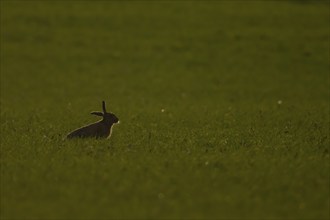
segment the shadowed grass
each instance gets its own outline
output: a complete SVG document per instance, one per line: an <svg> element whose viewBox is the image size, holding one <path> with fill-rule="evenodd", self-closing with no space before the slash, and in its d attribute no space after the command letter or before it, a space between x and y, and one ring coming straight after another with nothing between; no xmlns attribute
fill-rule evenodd
<svg viewBox="0 0 330 220"><path fill-rule="evenodd" d="M156 2L83 2L1 1L1 219L139 219L329 219L329 16L328 3L288 2ZM65 141L66 134L73 129L99 119L88 112L99 109L100 100L108 101L108 110L114 112L122 122L115 126L110 140L85 139Z"/></svg>

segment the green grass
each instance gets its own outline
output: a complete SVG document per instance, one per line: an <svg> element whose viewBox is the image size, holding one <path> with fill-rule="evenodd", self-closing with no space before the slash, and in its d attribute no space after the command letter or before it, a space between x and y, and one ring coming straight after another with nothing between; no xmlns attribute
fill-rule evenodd
<svg viewBox="0 0 330 220"><path fill-rule="evenodd" d="M283 219L329 219L329 2L289 1L211 1L207 2L163 1L159 2L127 1L1 1L1 219ZM99 119L88 112L101 109L101 100L106 100L110 109L119 117L121 124L115 126L111 140L63 140L70 130Z"/></svg>

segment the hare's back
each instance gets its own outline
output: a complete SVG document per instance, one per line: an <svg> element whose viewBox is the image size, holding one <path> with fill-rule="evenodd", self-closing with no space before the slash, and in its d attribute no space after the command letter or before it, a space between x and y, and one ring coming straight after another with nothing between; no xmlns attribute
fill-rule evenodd
<svg viewBox="0 0 330 220"><path fill-rule="evenodd" d="M97 124L91 124L77 129L68 134L67 138L73 138L77 137L81 138L88 137L97 137L98 132L99 128L98 129L99 125Z"/></svg>

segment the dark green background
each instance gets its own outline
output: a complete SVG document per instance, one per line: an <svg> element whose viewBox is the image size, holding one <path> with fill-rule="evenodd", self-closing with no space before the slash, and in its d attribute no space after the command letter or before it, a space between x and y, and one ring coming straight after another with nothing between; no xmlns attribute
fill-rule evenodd
<svg viewBox="0 0 330 220"><path fill-rule="evenodd" d="M164 218L229 219L329 219L329 1L323 1L59 1L15 1L1 1L1 219L99 219L128 218L155 219ZM109 109L119 117L121 124L115 127L110 140L62 140L70 130L98 119L87 114L92 110L101 110L101 100L106 100Z"/></svg>

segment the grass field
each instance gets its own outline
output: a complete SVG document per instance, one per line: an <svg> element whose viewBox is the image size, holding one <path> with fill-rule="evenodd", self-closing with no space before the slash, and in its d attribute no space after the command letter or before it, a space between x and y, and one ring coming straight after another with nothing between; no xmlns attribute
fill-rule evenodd
<svg viewBox="0 0 330 220"><path fill-rule="evenodd" d="M205 2L191 1L15 1L1 1L1 219L265 219L329 219L329 1L209 1ZM87 139L83 140L65 140L66 133L76 128L99 119L88 112L101 110L101 100L108 102L108 108L118 116L121 123L115 127L110 140Z"/></svg>

